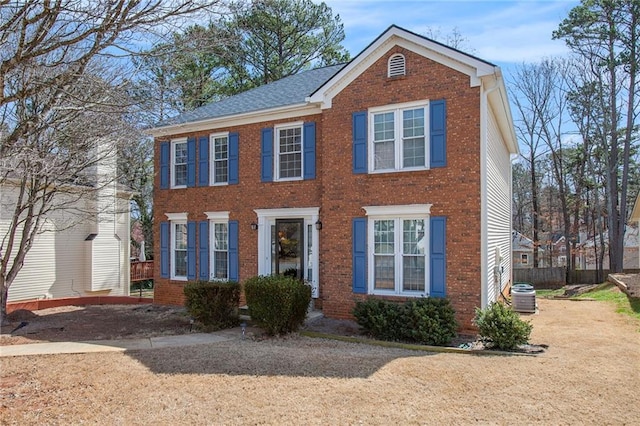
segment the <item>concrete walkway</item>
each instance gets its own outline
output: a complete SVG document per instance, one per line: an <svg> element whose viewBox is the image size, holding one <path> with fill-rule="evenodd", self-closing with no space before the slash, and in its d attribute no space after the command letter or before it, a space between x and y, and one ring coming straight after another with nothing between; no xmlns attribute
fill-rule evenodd
<svg viewBox="0 0 640 426"><path fill-rule="evenodd" d="M197 333L181 335L165 336L137 339L109 340L74 342L53 342L18 345L0 346L0 357L54 354L67 354L101 352L123 352L129 350L138 350L185 346L213 343L232 340L241 339L242 335L239 328L235 328L212 333Z"/></svg>

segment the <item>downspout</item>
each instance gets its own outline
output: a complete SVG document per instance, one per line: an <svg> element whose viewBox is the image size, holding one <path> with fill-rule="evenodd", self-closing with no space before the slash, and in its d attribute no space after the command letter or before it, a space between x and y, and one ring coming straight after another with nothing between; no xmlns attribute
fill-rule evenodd
<svg viewBox="0 0 640 426"><path fill-rule="evenodd" d="M481 175L481 246L480 250L481 282L481 309L485 308L489 305L488 296L488 273L489 269L488 260L488 206L487 175L488 139L487 135L488 129L488 95L499 88L498 77L501 72L499 68L495 66L493 77L493 84L489 87L485 89L483 80L482 90L480 116L480 139L481 145L480 149Z"/></svg>

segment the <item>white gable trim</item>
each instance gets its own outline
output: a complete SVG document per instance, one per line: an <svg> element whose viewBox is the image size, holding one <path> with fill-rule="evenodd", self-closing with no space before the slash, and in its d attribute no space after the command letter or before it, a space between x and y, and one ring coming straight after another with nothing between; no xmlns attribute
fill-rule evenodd
<svg viewBox="0 0 640 426"><path fill-rule="evenodd" d="M481 77L498 73L500 68L440 44L424 38L397 27L392 27L362 52L352 61L313 94L305 100L310 103L320 103L322 109L331 108L332 99L379 59L395 46L399 46L451 68L469 76L471 88L481 85ZM407 69L412 65L407 64Z"/></svg>

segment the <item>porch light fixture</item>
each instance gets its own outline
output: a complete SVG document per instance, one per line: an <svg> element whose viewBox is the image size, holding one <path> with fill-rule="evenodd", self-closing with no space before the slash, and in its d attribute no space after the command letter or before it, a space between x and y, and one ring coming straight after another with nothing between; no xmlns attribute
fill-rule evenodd
<svg viewBox="0 0 640 426"><path fill-rule="evenodd" d="M322 230L322 222L318 219L315 223L315 228L318 230Z"/></svg>
<svg viewBox="0 0 640 426"><path fill-rule="evenodd" d="M252 222L250 226L251 226L251 229L255 231L258 230L258 224L256 222Z"/></svg>

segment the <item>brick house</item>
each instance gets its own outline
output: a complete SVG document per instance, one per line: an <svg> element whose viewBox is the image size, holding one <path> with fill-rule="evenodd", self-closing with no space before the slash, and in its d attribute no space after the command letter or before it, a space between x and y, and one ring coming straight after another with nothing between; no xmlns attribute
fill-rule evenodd
<svg viewBox="0 0 640 426"><path fill-rule="evenodd" d="M511 282L511 155L518 151L504 82L499 67L392 25L348 64L310 70L196 109L164 122L150 132L155 138L156 179L154 196L156 257L155 303L181 304L183 283L192 279L244 280L258 274L286 273L305 279L312 284L315 307L331 318L349 318L355 301L372 295L394 299L429 296L450 298L463 328L469 328L475 307L486 306Z"/></svg>

